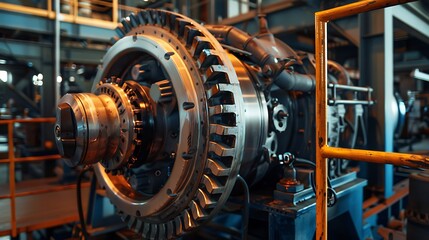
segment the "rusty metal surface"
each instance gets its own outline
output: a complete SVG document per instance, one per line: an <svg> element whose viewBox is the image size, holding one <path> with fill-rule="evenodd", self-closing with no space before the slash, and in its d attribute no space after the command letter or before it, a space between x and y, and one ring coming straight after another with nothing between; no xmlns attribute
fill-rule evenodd
<svg viewBox="0 0 429 240"><path fill-rule="evenodd" d="M324 146L321 150L323 156L328 157L335 157L358 161L362 161L374 163L386 164L390 164L402 166L406 166L416 168L429 168L429 156L425 155L400 153L388 152L366 150L339 148Z"/></svg>

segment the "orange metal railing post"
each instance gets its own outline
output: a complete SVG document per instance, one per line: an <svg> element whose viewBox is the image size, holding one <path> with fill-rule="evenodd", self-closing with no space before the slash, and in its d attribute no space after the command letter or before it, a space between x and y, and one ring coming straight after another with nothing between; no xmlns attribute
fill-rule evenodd
<svg viewBox="0 0 429 240"><path fill-rule="evenodd" d="M112 3L112 23L116 24L118 21L118 10L119 12L118 5L118 0L113 0Z"/></svg>
<svg viewBox="0 0 429 240"><path fill-rule="evenodd" d="M13 126L14 128L13 122L9 122L8 125L8 147L9 169L9 177L10 199L10 205L11 223L12 237L16 237L17 235L16 222L16 214L15 193L15 161L14 163L15 158L13 138Z"/></svg>
<svg viewBox="0 0 429 240"><path fill-rule="evenodd" d="M345 159L378 163L401 165L416 167L429 168L429 157L425 156L409 154L391 153L363 150L336 148L327 146L326 142L327 136L326 100L327 98L327 43L326 28L329 21L369 11L414 1L416 0L363 0L354 3L318 12L315 15L315 35L316 63L316 144L316 239L321 240L327 239L327 179L328 175L327 170L327 158L341 158Z"/></svg>
<svg viewBox="0 0 429 240"><path fill-rule="evenodd" d="M326 117L326 102L327 96L326 92L327 70L327 36L326 38L327 30L327 23L318 20L318 16L317 13L315 17L316 39L315 49L316 63L316 83L317 81L316 96L316 114L319 123L316 128L316 168L315 172L316 180L316 212L318 217L316 219L316 236L320 236L316 239L326 238L327 230L327 224L323 224L327 222L327 211L326 207L327 203L327 183L326 179L328 174L327 167L327 162L325 157L323 157L321 151L322 147L326 145L327 134L326 125L327 120Z"/></svg>
<svg viewBox="0 0 429 240"><path fill-rule="evenodd" d="M78 11L79 1L77 0L73 0L71 1L72 5L72 10L73 8L72 12L73 22L77 22L76 21L78 15Z"/></svg>
<svg viewBox="0 0 429 240"><path fill-rule="evenodd" d="M0 198L10 198L10 219L11 233L12 237L16 237L18 235L16 211L16 197L28 195L33 193L33 192L22 194L24 193L16 193L15 172L15 166L16 162L35 161L58 159L62 158L59 154L44 156L23 157L19 158L15 157L14 136L14 123L31 123L35 122L40 123L47 122L54 123L56 118L36 118L34 119L22 119L4 120L0 120L0 125L7 125L8 137L8 159L0 159L0 163L8 163L9 167L9 195L0 196ZM38 193L40 191L34 191L34 193Z"/></svg>

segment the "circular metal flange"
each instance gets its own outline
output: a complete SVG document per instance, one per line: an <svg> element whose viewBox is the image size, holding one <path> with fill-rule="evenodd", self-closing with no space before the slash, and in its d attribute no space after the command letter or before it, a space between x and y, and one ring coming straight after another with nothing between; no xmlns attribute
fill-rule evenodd
<svg viewBox="0 0 429 240"><path fill-rule="evenodd" d="M133 131L129 131L126 129L134 129L134 124L133 107L128 99L127 95L124 91L126 84L121 87L116 84L104 83L96 87L94 94L99 95L106 95L110 97L110 101L114 104L117 112L116 121L117 126L116 128L118 132L114 136L110 136L108 141L109 145L104 149L111 152L105 157L101 158L101 164L108 170L112 170L120 168L121 166L125 166L134 148L134 147L131 143L135 137ZM104 126L104 128L108 128L110 126Z"/></svg>
<svg viewBox="0 0 429 240"><path fill-rule="evenodd" d="M132 189L124 176L114 176L105 172L102 164L97 164L95 169L99 182L106 190L108 196L123 215L129 226L145 238L158 239L173 238L193 229L209 219L220 210L227 199L234 185L241 161L244 147L243 100L238 79L228 55L217 41L205 28L185 16L160 10L144 10L122 21L122 26L117 29L120 39L110 48L103 61L103 67L97 75L97 79L108 79L111 75L126 79L126 72L134 71L130 76L144 84L144 76L137 72L143 67L134 68L136 58L154 58L168 76L177 99L180 130L174 164L168 179L158 193L148 197Z"/></svg>
<svg viewBox="0 0 429 240"><path fill-rule="evenodd" d="M78 165L91 164L98 162L100 159L110 155L109 151L106 147L109 137L114 138L119 136L117 132L118 126L118 121L116 121L118 114L116 107L109 97L105 96L98 96L91 94L66 94L60 101L57 110L57 119L55 128L56 142L60 153L64 158L66 163L70 166L74 167ZM113 143L110 147L114 149L118 146ZM91 109L91 111L86 110Z"/></svg>

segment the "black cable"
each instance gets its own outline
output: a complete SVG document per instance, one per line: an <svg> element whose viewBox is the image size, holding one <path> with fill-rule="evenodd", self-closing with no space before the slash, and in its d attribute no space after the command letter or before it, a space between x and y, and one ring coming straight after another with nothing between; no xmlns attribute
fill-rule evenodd
<svg viewBox="0 0 429 240"><path fill-rule="evenodd" d="M298 163L306 164L311 166L315 168L316 168L316 164L313 162L309 160L301 158L297 158L294 160Z"/></svg>
<svg viewBox="0 0 429 240"><path fill-rule="evenodd" d="M92 170L92 167L88 167L86 168L85 168L80 172L78 177L77 180L77 203L79 218L80 223L83 236L85 240L87 240L89 239L89 235L87 231L86 226L82 204L81 189L81 184L83 177L85 174L87 172Z"/></svg>
<svg viewBox="0 0 429 240"><path fill-rule="evenodd" d="M245 192L244 199L243 219L242 224L242 240L246 240L247 238L248 229L249 215L250 196L248 184L246 182L240 175L237 175L237 182L239 182L241 183L243 187Z"/></svg>
<svg viewBox="0 0 429 240"><path fill-rule="evenodd" d="M337 199L337 194L333 187L332 188L331 180L328 176L327 180L328 186L327 190L328 192L328 196L331 200L332 201L328 201L328 207L332 207L336 203ZM295 162L298 163L312 166L316 171L316 164L313 162L309 160L301 158L295 158ZM313 172L310 172L310 184L314 193L316 194L314 176Z"/></svg>

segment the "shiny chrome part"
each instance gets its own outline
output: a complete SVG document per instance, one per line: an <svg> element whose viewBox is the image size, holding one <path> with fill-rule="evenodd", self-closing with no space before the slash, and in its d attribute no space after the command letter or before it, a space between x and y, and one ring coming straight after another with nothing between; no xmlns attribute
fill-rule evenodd
<svg viewBox="0 0 429 240"><path fill-rule="evenodd" d="M268 133L269 117L266 99L262 91L258 91L257 87L254 83L258 80L253 79L245 65L233 55L229 53L229 57L231 60L239 80L244 102L244 112L245 138L243 158L240 169L240 176L248 176L252 170L259 171L253 179L246 179L250 182L253 182L263 177L268 169L264 164L260 164L265 160L260 155L266 142ZM259 169L257 168L262 165L264 169Z"/></svg>
<svg viewBox="0 0 429 240"><path fill-rule="evenodd" d="M132 154L136 147L132 143L137 140L137 135L135 129L141 125L135 118L136 108L142 115L148 115L147 110L144 104L149 99L140 92L144 91L143 87L130 82L128 83L123 83L121 87L114 83L101 83L97 85L93 93L67 94L61 99L57 109L56 138L57 145L61 155L64 156L65 160L70 166L74 166L88 164L93 164L99 162L108 170L117 170L122 167L126 166ZM150 132L151 128L150 124L145 124L144 128ZM131 96L139 103L134 106L130 97Z"/></svg>
<svg viewBox="0 0 429 240"><path fill-rule="evenodd" d="M110 150L118 147L118 143L109 141L109 139L114 139L120 137L118 120L119 116L118 111L113 101L105 95L99 96L92 94L66 94L60 101L57 110L57 120L55 129L56 135L56 141L60 154L64 157L67 164L74 167L75 166L85 164L92 164L97 162L102 158L114 156ZM108 148L105 146L111 146Z"/></svg>
<svg viewBox="0 0 429 240"><path fill-rule="evenodd" d="M282 104L276 104L273 109L272 122L273 120L274 125L276 130L280 132L284 132L286 130L287 126L287 119L289 115L287 110L285 106Z"/></svg>

